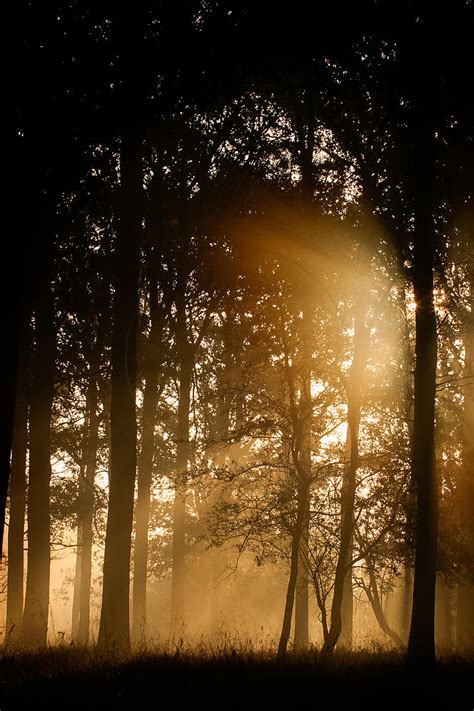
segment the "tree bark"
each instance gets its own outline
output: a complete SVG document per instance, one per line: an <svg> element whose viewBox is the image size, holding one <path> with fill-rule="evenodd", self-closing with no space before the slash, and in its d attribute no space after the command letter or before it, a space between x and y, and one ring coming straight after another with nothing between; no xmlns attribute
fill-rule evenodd
<svg viewBox="0 0 474 711"><path fill-rule="evenodd" d="M120 160L121 184L120 222L118 227L115 260L115 289L113 311L111 413L111 439L109 505L105 545L102 603L98 641L101 646L113 642L119 646L127 648L130 644L129 597L131 542L136 464L137 427L136 420L136 379L137 373L136 346L138 308L139 254L142 226L142 201L143 181L141 137L134 130L122 136Z"/></svg>

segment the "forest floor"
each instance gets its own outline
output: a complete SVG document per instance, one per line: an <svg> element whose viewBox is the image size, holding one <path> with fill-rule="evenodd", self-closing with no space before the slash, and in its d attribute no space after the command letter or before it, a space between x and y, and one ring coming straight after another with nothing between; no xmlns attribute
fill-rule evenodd
<svg viewBox="0 0 474 711"><path fill-rule="evenodd" d="M194 654L177 650L174 654L142 653L126 657L64 645L35 652L4 652L0 658L0 711L19 710L28 708L125 709L210 709L260 711L275 709L368 710L446 709L450 711L471 711L474 707L474 659L451 655L439 659L434 669L424 670L408 667L403 656L397 653L360 651L335 653L330 660L322 660L316 651L298 655L290 654L282 663L266 652L244 654L232 649L222 653Z"/></svg>

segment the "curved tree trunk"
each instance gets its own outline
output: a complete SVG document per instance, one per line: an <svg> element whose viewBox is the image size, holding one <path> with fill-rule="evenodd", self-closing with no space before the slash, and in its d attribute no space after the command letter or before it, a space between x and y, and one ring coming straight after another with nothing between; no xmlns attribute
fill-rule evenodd
<svg viewBox="0 0 474 711"><path fill-rule="evenodd" d="M367 354L369 342L369 332L360 316L356 316L354 326L354 353L347 385L348 407L348 437L350 441L350 458L344 469L343 482L341 496L341 537L335 579L333 597L331 609L331 620L328 636L323 646L323 652L327 654L333 651L339 639L342 628L342 614L341 610L346 578L350 564L349 557L353 533L355 496L356 492L356 476L359 462L358 439L362 382L367 360Z"/></svg>
<svg viewBox="0 0 474 711"><path fill-rule="evenodd" d="M395 644L400 649L404 647L404 643L398 634L388 625L383 609L379 593L376 579L374 569L369 559L367 559L367 564L369 575L369 585L366 589L366 593L378 623L381 629Z"/></svg>
<svg viewBox="0 0 474 711"><path fill-rule="evenodd" d="M282 627L278 648L278 657L282 658L286 654L288 642L290 636L291 624L298 573L298 563L300 552L300 545L303 529L305 517L308 487L307 484L300 483L298 493L296 522L292 535L292 540L290 566L290 574L287 589Z"/></svg>

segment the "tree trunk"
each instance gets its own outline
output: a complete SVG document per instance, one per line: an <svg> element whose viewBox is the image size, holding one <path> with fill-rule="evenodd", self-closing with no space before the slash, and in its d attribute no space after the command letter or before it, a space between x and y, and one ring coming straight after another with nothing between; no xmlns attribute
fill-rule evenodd
<svg viewBox="0 0 474 711"><path fill-rule="evenodd" d="M404 645L402 640L398 634L388 625L385 615L383 611L382 604L379 593L374 568L369 559L367 559L367 564L369 575L369 585L366 589L366 593L378 623L381 629L395 644L399 648L403 648Z"/></svg>
<svg viewBox="0 0 474 711"><path fill-rule="evenodd" d="M138 462L138 490L135 517L135 537L133 591L133 637L135 642L143 641L146 629L147 618L146 601L146 591L148 548L148 533L150 506L150 496L152 480L155 423L158 400L159 358L159 351L162 326L157 305L156 284L150 283L150 307L151 327L146 355L148 363L142 413L142 437L140 454Z"/></svg>
<svg viewBox="0 0 474 711"><path fill-rule="evenodd" d="M236 321L229 298L225 304L225 320L223 324L223 338L224 352L223 356L224 368L218 374L216 414L213 433L217 450L214 460L215 466L220 468L225 466L228 449L224 448L224 443L228 440L231 411L236 409L235 389L238 385L242 366L240 358L242 343L235 338ZM222 592L223 582L220 578L225 564L226 552L220 547L211 549L208 554L209 565L210 629L212 635L216 635L220 630L222 619ZM221 483L214 491L210 499L209 509L217 503L220 497L226 495L226 486Z"/></svg>
<svg viewBox="0 0 474 711"><path fill-rule="evenodd" d="M80 618L80 599L81 579L82 557L82 526L78 515L76 538L76 555L74 579L72 613L71 626L71 636L74 641L78 639L79 622ZM81 482L84 475L82 465L79 475L80 488L81 486Z"/></svg>
<svg viewBox="0 0 474 711"><path fill-rule="evenodd" d="M433 663L435 658L434 623L438 519L438 491L435 467L435 406L437 351L437 328L433 292L433 274L436 230L434 220L433 175L435 168L432 127L422 126L417 134L419 145L415 163L417 183L415 197L414 268L414 291L416 306L416 328L412 476L415 483L417 504L415 537L416 543L412 615L408 647L409 659Z"/></svg>
<svg viewBox="0 0 474 711"><path fill-rule="evenodd" d="M298 573L298 563L300 551L300 545L304 522L308 495L308 484L300 481L298 489L297 512L295 526L292 535L292 540L290 566L290 574L287 589L282 627L278 648L278 657L281 658L285 656L291 629L291 624Z"/></svg>
<svg viewBox="0 0 474 711"><path fill-rule="evenodd" d="M109 506L105 545L102 603L98 641L101 646L112 642L126 648L130 645L129 594L131 542L136 464L137 425L136 420L136 345L138 306L139 255L142 226L142 202L143 180L141 138L133 131L122 137L120 162L122 199L120 205L120 216L115 255L115 288L113 312L114 317L112 343L111 436Z"/></svg>
<svg viewBox="0 0 474 711"><path fill-rule="evenodd" d="M353 610L354 606L353 601L352 564L353 552L353 538L351 535L347 558L347 568L344 580L341 608L341 632L338 642L339 646L348 649L352 649L353 639ZM346 466L350 466L351 458L351 438L352 434L348 426L345 446ZM358 422L360 416L358 413Z"/></svg>
<svg viewBox="0 0 474 711"><path fill-rule="evenodd" d="M302 650L306 649L309 644L309 596L308 559L309 524L310 514L310 506L309 495L304 502L304 508L298 560L298 568L295 601L295 618L294 641L295 649Z"/></svg>
<svg viewBox="0 0 474 711"><path fill-rule="evenodd" d="M93 523L95 478L97 466L97 457L99 433L98 398L98 376L100 356L99 340L93 346L93 356L90 363L90 380L86 399L88 412L88 429L85 447L85 469L80 496L81 503L79 523L82 535L80 560L81 564L79 596L79 620L77 636L78 642L84 645L89 643L90 623L90 600L92 564Z"/></svg>
<svg viewBox="0 0 474 711"><path fill-rule="evenodd" d="M3 155L5 172L8 176L7 193L4 197L5 204L9 205L10 214L14 215L16 239L4 239L2 247L2 259L0 283L0 298L3 305L2 318L2 331L8 339L8 347L4 348L2 354L2 372L0 378L0 401L2 405L2 418L0 430L0 566L3 558L4 528L8 489L11 471L11 461L17 392L17 377L24 317L22 300L29 289L30 276L28 256L33 232L37 225L37 202L30 189L34 184L30 141L18 129L16 117L14 121L9 121L6 140L6 150ZM10 31L23 33L23 14L20 10ZM13 108L11 95L6 100L6 104ZM9 118L13 118L14 113L12 109Z"/></svg>
<svg viewBox="0 0 474 711"><path fill-rule="evenodd" d="M437 647L447 652L452 651L454 640L453 609L453 590L447 587L445 583L438 577L436 585L435 620L435 638Z"/></svg>
<svg viewBox="0 0 474 711"><path fill-rule="evenodd" d="M189 460L189 419L191 388L194 356L193 347L188 339L185 303L185 279L179 278L178 292L176 300L177 318L176 338L180 362L180 378L177 429L177 452L175 489L173 515L172 564L171 601L171 633L172 637L181 632L185 621L185 514L187 483L187 471Z"/></svg>
<svg viewBox="0 0 474 711"><path fill-rule="evenodd" d="M403 574L402 583L400 591L399 606L398 624L400 636L406 646L408 642L411 614L411 609L413 593L413 589L412 570L408 563L405 563L403 570Z"/></svg>
<svg viewBox="0 0 474 711"><path fill-rule="evenodd" d="M25 513L26 495L26 467L28 436L28 404L26 399L17 399L15 414L11 474L9 493L10 506L9 511L8 546L7 612L6 623L6 644L13 647L20 638L23 610Z"/></svg>
<svg viewBox="0 0 474 711"><path fill-rule="evenodd" d="M49 208L44 207L42 216L44 221L43 239L38 241L36 257L35 282L33 293L33 306L35 322L34 336L35 346L33 364L33 379L30 406L30 447L28 501L28 543L27 580L22 632L22 643L31 647L46 644L48 621L50 568L50 530L49 489L51 474L51 464L50 460L51 442L50 430L54 389L56 348L54 326L54 305L51 281L52 269L52 236L50 232L52 216Z"/></svg>
<svg viewBox="0 0 474 711"><path fill-rule="evenodd" d="M474 256L471 251L470 258L470 312L466 314L464 326L465 333L464 396L463 429L462 468L459 477L457 489L458 508L468 544L470 548L468 554L473 561L474 559L474 409ZM474 580L464 580L457 587L456 642L459 648L474 649Z"/></svg>
<svg viewBox="0 0 474 711"><path fill-rule="evenodd" d="M369 340L369 332L361 317L356 315L354 326L354 353L347 385L348 413L348 437L350 441L350 458L344 468L343 482L341 496L341 538L335 577L329 634L323 646L323 652L327 654L333 651L339 639L342 628L342 614L341 610L344 590L344 586L350 563L349 556L353 532L355 495L356 491L356 477L359 459L358 444L358 432L360 416L362 381L366 365Z"/></svg>
<svg viewBox="0 0 474 711"><path fill-rule="evenodd" d="M341 633L338 642L339 646L347 649L351 649L353 645L353 626L354 604L352 573L352 566L350 563L353 553L353 547L351 543L348 553L348 568L345 576L341 606Z"/></svg>
<svg viewBox="0 0 474 711"><path fill-rule="evenodd" d="M311 434L313 413L311 388L312 374L312 355L313 311L310 295L306 293L303 315L303 380L301 408L303 417L302 428L301 463L304 471L306 480L311 482ZM309 491L303 504L304 508L299 553L295 606L295 621L294 642L295 648L301 650L307 648L309 643L308 554L310 511ZM308 283L307 287L309 291L312 285Z"/></svg>

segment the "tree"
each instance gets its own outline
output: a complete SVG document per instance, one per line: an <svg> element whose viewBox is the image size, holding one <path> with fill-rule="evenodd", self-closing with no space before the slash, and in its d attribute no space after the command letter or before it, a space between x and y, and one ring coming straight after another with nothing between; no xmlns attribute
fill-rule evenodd
<svg viewBox="0 0 474 711"><path fill-rule="evenodd" d="M48 196L52 203L42 205L42 240L37 242L35 257L36 263L33 304L33 311L35 322L34 336L35 344L33 360L33 380L31 388L30 415L30 456L28 490L28 514L27 518L28 546L27 580L22 630L22 642L28 646L45 645L47 636L49 600L50 560L50 532L49 487L51 475L51 420L55 378L55 356L56 352L53 296L52 289L53 243L54 217L50 214L55 208L54 194Z"/></svg>

